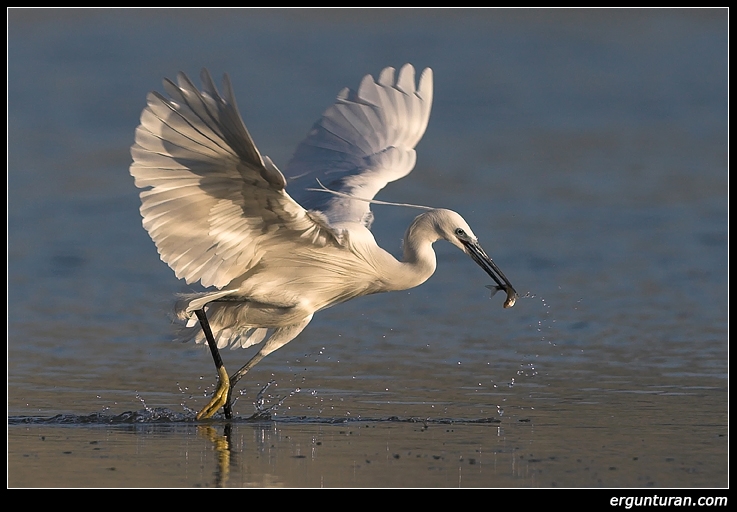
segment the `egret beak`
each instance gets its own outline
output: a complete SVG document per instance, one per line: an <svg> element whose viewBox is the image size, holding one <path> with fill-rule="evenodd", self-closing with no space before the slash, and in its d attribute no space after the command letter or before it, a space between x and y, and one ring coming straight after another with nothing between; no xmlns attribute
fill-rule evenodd
<svg viewBox="0 0 737 512"><path fill-rule="evenodd" d="M518 294L506 277L492 260L485 252L477 242L461 240L470 256L497 284L497 286L488 286L495 291L502 290L506 291L507 297L502 307L509 308L515 304Z"/></svg>

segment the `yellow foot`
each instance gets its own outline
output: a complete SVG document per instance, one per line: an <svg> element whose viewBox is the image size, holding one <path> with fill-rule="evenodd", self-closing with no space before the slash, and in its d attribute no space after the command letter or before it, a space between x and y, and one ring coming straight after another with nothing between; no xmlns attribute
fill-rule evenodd
<svg viewBox="0 0 737 512"><path fill-rule="evenodd" d="M217 388L209 403L197 414L196 419L198 420L210 418L222 407L226 404L230 385L228 374L224 366L221 366L218 370L219 379Z"/></svg>

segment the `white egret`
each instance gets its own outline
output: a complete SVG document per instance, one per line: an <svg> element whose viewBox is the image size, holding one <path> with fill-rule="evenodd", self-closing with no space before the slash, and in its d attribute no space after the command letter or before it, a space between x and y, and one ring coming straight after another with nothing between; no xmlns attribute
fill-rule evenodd
<svg viewBox="0 0 737 512"><path fill-rule="evenodd" d="M135 134L130 171L141 191L143 225L158 248L159 254L180 279L215 290L182 296L175 307L198 343L208 342L218 373L218 388L197 418L209 418L223 406L226 418L231 418L231 391L239 379L263 358L295 338L309 323L315 312L359 296L415 287L427 280L437 267L432 243L444 238L474 259L508 295L503 307L512 307L517 297L514 287L479 245L477 238L460 214L444 209L430 209L416 217L405 233L402 262L378 246L369 229L373 218L369 202L387 183L406 176L416 164L415 147L427 127L433 95L432 70L424 69L416 87L414 67L406 63L395 78L394 68L386 67L376 80L366 75L357 91L344 89L311 130L282 174L268 157L259 153L239 114L229 77L225 76L223 97L206 70L201 73L203 88L200 92L182 72L177 82L163 81L168 98L156 92L150 93ZM217 349L249 347L265 340L261 350L238 371L229 377ZM318 181L335 194L314 190Z"/></svg>

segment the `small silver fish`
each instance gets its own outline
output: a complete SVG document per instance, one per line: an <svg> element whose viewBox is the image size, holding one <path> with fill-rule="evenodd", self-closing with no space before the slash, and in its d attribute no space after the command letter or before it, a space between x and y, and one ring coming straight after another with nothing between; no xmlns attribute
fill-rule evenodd
<svg viewBox="0 0 737 512"><path fill-rule="evenodd" d="M486 289L487 288L491 290L491 294L490 298L494 296L498 291L503 290L506 292L507 296L503 306L505 308L509 308L513 307L515 303L518 296L517 292L512 287L496 285L486 285Z"/></svg>

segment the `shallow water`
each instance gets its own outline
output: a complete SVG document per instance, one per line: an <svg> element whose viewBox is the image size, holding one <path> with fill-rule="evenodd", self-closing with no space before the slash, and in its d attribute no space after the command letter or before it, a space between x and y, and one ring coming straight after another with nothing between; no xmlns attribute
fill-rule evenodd
<svg viewBox="0 0 737 512"><path fill-rule="evenodd" d="M711 10L485 11L305 11L11 10L9 17L9 173L8 482L11 487L343 486L370 487L724 487L728 486L727 175L727 11ZM195 77L202 66L231 75L240 109L260 149L283 168L297 144L342 86L356 86L363 75L408 62L435 70L435 104L413 174L382 191L380 199L448 207L461 213L523 297L511 310L502 310L503 296L489 297L487 276L453 246L437 243L438 271L427 283L411 291L358 299L318 314L301 336L260 363L241 383L235 421L194 422L217 378L206 349L176 343L169 318L173 293L188 290L161 261L140 223L137 192L128 173L129 148L147 92L181 70ZM398 255L402 233L416 212L377 205L374 228L379 244ZM250 350L222 353L231 372L246 361ZM272 409L267 417L249 421L257 406Z"/></svg>

